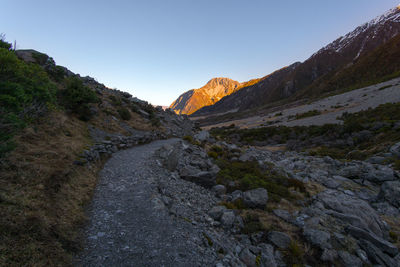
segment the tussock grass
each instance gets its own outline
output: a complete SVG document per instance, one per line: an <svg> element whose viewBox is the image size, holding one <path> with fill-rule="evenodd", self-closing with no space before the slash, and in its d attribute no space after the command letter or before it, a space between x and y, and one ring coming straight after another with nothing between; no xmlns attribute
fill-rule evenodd
<svg viewBox="0 0 400 267"><path fill-rule="evenodd" d="M17 147L7 158L1 161L0 196L0 266L43 266L48 265L57 266L68 265L71 259L71 255L79 249L79 240L78 229L85 220L83 206L90 198L95 185L98 166L94 166L90 169L72 165L73 161L82 150L90 144L85 124L77 119L69 118L60 113L53 113L32 127L27 127L21 134L16 137Z"/></svg>

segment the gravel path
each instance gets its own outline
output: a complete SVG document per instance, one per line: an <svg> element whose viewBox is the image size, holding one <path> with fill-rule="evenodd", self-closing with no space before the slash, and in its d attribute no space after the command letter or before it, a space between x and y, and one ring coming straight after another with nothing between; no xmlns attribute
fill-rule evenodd
<svg viewBox="0 0 400 267"><path fill-rule="evenodd" d="M205 264L202 258L199 245L202 241L199 237L200 233L196 232L191 223L182 223L171 218L159 197L157 186L157 181L165 172L158 173L157 163L151 158L155 151L166 144L173 144L180 139L171 139L167 140L156 141L149 144L118 152L114 154L101 171L99 181L89 211L90 222L84 233L87 239L84 251L76 260L76 266L200 266Z"/></svg>

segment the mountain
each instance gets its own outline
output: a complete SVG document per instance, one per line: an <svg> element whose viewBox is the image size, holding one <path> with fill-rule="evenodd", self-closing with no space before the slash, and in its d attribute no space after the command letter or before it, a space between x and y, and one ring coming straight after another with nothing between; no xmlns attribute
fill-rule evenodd
<svg viewBox="0 0 400 267"><path fill-rule="evenodd" d="M373 51L388 42L400 33L400 8L393 8L384 14L358 27L353 31L329 44L318 51L305 61L301 63L295 63L290 66L277 71L263 78L256 84L242 89L222 99L212 106L202 108L192 115L207 115L237 111L243 111L263 106L278 101L290 101L299 96L306 98L313 96L317 96L323 93L339 89L336 87L328 87L328 81L338 73L344 74L346 69L364 60ZM348 72L346 79L347 83L341 83L339 87L348 87L355 86L354 81ZM362 77L362 79L368 79L368 77ZM392 59L392 63L396 61ZM321 82L325 79L325 83Z"/></svg>
<svg viewBox="0 0 400 267"><path fill-rule="evenodd" d="M229 95L236 91L241 87L241 83L235 81L228 78L213 78L204 86L198 89L193 89L186 92L179 96L169 107L178 114L187 114L189 115L201 108L205 106L213 105L215 103L225 96Z"/></svg>

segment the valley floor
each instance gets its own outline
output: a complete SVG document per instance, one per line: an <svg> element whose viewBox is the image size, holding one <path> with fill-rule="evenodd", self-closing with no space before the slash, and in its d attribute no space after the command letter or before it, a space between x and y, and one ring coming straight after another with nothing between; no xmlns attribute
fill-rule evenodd
<svg viewBox="0 0 400 267"><path fill-rule="evenodd" d="M336 119L346 112L353 113L370 108L375 108L382 104L400 102L400 77L386 82L337 95L331 96L311 103L277 111L261 116L255 116L243 119L229 121L222 123L204 126L203 129L209 129L216 127L228 126L234 124L241 128L255 128L261 126L277 125L296 126L322 125L332 123L342 123ZM315 115L307 117L306 112L313 112L317 111ZM295 115L305 115L305 117L297 119Z"/></svg>

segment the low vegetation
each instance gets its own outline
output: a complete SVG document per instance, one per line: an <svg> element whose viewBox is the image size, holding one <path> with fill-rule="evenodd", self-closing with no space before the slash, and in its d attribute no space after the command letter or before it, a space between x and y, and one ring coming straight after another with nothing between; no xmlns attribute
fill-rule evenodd
<svg viewBox="0 0 400 267"><path fill-rule="evenodd" d="M352 114L345 113L340 119L343 121L343 125L335 124L328 124L321 126L293 127L277 126L249 129L239 129L233 126L212 129L211 134L218 139L226 139L235 143L247 145L262 144L266 145L271 144L287 144L287 148L296 150L309 151L312 155L321 156L330 156L337 159L351 159L364 160L374 154L385 151L390 145L400 141L400 103L389 103L380 106L374 109L370 109ZM399 163L394 159L392 160L396 167Z"/></svg>
<svg viewBox="0 0 400 267"><path fill-rule="evenodd" d="M214 145L208 149L208 155L215 159L217 164L221 168L217 176L217 183L225 185L230 193L235 190L240 190L244 191L261 187L267 189L272 200L279 202L281 198L293 199L296 197L291 194L289 189L291 188L300 192L304 193L306 192L304 184L297 180L288 177L271 165L266 165L262 167L256 162L250 161L244 162L231 159L234 157L233 153L238 151L227 151L218 146ZM240 208L242 203L234 203Z"/></svg>
<svg viewBox="0 0 400 267"><path fill-rule="evenodd" d="M321 111L317 110L310 110L312 111L308 111L304 113L296 114L295 119L300 119L310 117L316 116L321 114Z"/></svg>

